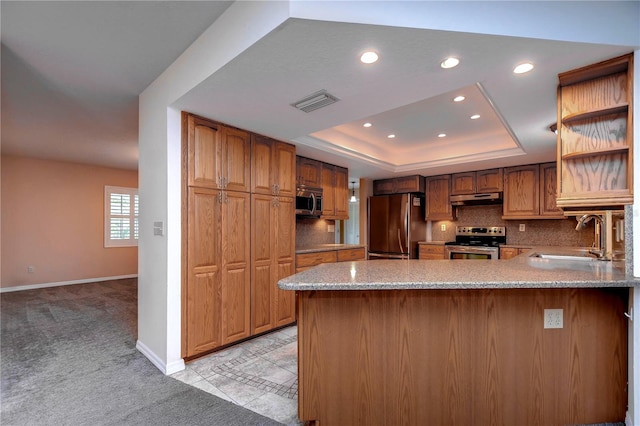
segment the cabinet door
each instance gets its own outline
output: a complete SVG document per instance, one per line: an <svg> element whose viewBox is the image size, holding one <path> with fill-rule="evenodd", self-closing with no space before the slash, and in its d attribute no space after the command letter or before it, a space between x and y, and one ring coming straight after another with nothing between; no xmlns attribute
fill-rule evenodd
<svg viewBox="0 0 640 426"><path fill-rule="evenodd" d="M424 260L441 260L445 258L445 250L444 245L438 244L439 245L425 244L419 244L419 259Z"/></svg>
<svg viewBox="0 0 640 426"><path fill-rule="evenodd" d="M457 173L452 175L451 194L452 195L476 194L476 172L468 172L466 173Z"/></svg>
<svg viewBox="0 0 640 426"><path fill-rule="evenodd" d="M222 199L222 236L223 240L222 249L223 266L222 277L222 344L227 344L250 336L250 248L251 244L250 221L250 193L231 191L224 191Z"/></svg>
<svg viewBox="0 0 640 426"><path fill-rule="evenodd" d="M252 175L251 184L251 192L269 195L274 194L274 184L276 180L274 173L273 163L274 163L273 155L272 140L263 136L254 134L251 138L252 144L251 149L252 153L251 164L251 171Z"/></svg>
<svg viewBox="0 0 640 426"><path fill-rule="evenodd" d="M503 217L510 218L530 218L539 216L539 169L538 164L514 167L504 169L504 186Z"/></svg>
<svg viewBox="0 0 640 426"><path fill-rule="evenodd" d="M223 169L223 185L225 189L235 191L250 192L251 164L251 146L249 133L236 129L227 127L223 127L223 161L222 165Z"/></svg>
<svg viewBox="0 0 640 426"><path fill-rule="evenodd" d="M339 220L347 220L349 217L348 198L349 200L348 175L348 170L344 168L336 166L334 170L335 174L334 179L335 215L335 218Z"/></svg>
<svg viewBox="0 0 640 426"><path fill-rule="evenodd" d="M273 316L275 305L275 295L272 289L273 276L277 273L273 270L273 260L276 247L275 233L272 228L272 206L274 201L271 195L255 194L252 197L252 208L251 213L253 225L251 229L252 240L251 249L252 275L251 308L252 312L251 325L252 334L257 334L273 329L275 322Z"/></svg>
<svg viewBox="0 0 640 426"><path fill-rule="evenodd" d="M221 334L222 280L221 234L222 229L221 216L221 205L219 201L220 191L210 189L193 187L188 189L188 236L187 259L188 271L185 292L185 312L183 312L183 321L186 326L185 332L186 338L185 356L192 356L216 348L222 344Z"/></svg>
<svg viewBox="0 0 640 426"><path fill-rule="evenodd" d="M500 247L500 252L499 256L501 260L505 260L510 259L518 255L519 253L519 249L515 247Z"/></svg>
<svg viewBox="0 0 640 426"><path fill-rule="evenodd" d="M287 143L276 141L274 144L274 159L273 163L275 182L278 186L278 190L277 195L281 197L294 197L296 193L296 150L295 146Z"/></svg>
<svg viewBox="0 0 640 426"><path fill-rule="evenodd" d="M476 189L478 193L497 192L503 192L503 168L498 168L496 169L490 169L478 171L476 173Z"/></svg>
<svg viewBox="0 0 640 426"><path fill-rule="evenodd" d="M188 186L194 186L210 188L219 188L221 173L221 157L222 153L221 134L221 130L215 125L203 119L198 118L188 114L183 120L183 124L186 130L187 143L188 181Z"/></svg>
<svg viewBox="0 0 640 426"><path fill-rule="evenodd" d="M322 216L329 218L334 218L336 211L334 186L335 166L322 163L322 186L323 190L322 209Z"/></svg>
<svg viewBox="0 0 640 426"><path fill-rule="evenodd" d="M396 192L397 183L395 179L383 179L379 180L373 180L373 195L384 195L395 194Z"/></svg>
<svg viewBox="0 0 640 426"><path fill-rule="evenodd" d="M426 180L426 220L453 220L453 210L449 199L450 195L451 175L442 175L438 176L428 177Z"/></svg>
<svg viewBox="0 0 640 426"><path fill-rule="evenodd" d="M322 185L322 164L321 162L303 157L297 157L297 183L311 187L320 188Z"/></svg>
<svg viewBox="0 0 640 426"><path fill-rule="evenodd" d="M557 168L556 163L545 163L540 165L540 192L541 196L540 205L540 216L546 216L564 218L563 210L557 207L556 203L557 185Z"/></svg>
<svg viewBox="0 0 640 426"><path fill-rule="evenodd" d="M289 197L280 197L276 205L274 214L275 222L274 232L277 249L275 262L277 275L273 279L272 287L275 295L275 326L278 327L295 322L295 292L288 290L281 290L277 284L278 280L285 278L295 273L295 206L294 199Z"/></svg>

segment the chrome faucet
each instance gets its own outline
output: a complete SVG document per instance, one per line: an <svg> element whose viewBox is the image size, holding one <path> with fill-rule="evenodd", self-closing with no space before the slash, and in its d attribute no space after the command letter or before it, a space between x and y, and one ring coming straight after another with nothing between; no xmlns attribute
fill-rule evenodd
<svg viewBox="0 0 640 426"><path fill-rule="evenodd" d="M602 216L595 214L585 214L577 219L577 224L575 228L577 232L578 231L585 228L587 223L594 219L595 219L595 238L592 247L589 252L595 255L601 259L605 258L605 253L606 237L602 231L602 226L604 222L604 218Z"/></svg>

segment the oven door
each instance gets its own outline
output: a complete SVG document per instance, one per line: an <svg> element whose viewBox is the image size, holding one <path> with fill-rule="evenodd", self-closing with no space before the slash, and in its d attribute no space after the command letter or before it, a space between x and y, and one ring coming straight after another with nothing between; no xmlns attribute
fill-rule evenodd
<svg viewBox="0 0 640 426"><path fill-rule="evenodd" d="M499 247L469 246L447 245L445 249L446 258L451 259L480 260L497 260L499 257Z"/></svg>

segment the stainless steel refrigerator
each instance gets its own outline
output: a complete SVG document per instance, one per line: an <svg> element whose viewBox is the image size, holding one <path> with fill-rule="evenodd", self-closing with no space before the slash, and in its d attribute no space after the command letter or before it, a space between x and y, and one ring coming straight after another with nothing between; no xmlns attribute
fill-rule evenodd
<svg viewBox="0 0 640 426"><path fill-rule="evenodd" d="M418 259L418 241L426 241L425 198L420 194L397 194L389 195L373 196L369 198L368 209L368 224L369 228L368 239L368 245L369 259Z"/></svg>

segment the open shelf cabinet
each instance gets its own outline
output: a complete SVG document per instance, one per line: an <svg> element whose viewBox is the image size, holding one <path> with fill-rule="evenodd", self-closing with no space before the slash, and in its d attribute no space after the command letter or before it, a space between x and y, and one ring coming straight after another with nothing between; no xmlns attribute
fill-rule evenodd
<svg viewBox="0 0 640 426"><path fill-rule="evenodd" d="M558 190L557 205L565 209L601 206L619 206L633 203L633 110L633 53L568 72L559 75L558 99Z"/></svg>

